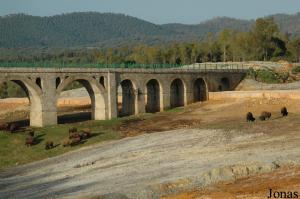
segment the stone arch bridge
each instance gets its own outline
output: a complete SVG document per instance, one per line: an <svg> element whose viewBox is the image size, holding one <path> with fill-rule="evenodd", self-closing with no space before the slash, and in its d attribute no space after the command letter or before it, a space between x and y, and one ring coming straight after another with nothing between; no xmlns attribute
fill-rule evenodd
<svg viewBox="0 0 300 199"><path fill-rule="evenodd" d="M92 119L97 120L103 120L125 115L133 115L148 112L159 112L170 108L187 105L195 102L208 100L209 96L208 92L233 90L243 78L246 74L246 70L233 69L229 70L206 70L184 68L172 69L108 69L86 68L82 69L78 68L0 68L0 84L11 80L21 86L28 96L30 103L30 126L40 127L57 124L57 101L60 94L68 85L75 81L80 82L87 90L91 99L92 113Z"/></svg>

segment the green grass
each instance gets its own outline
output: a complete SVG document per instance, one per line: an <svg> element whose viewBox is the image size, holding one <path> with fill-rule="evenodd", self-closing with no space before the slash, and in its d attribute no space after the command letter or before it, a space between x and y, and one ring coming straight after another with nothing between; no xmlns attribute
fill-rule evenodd
<svg viewBox="0 0 300 199"><path fill-rule="evenodd" d="M178 113L183 111L184 109L184 107L177 107L175 108L170 108L166 110L166 112L171 113Z"/></svg>
<svg viewBox="0 0 300 199"><path fill-rule="evenodd" d="M114 120L100 121L92 121L70 125L59 125L42 128L35 129L35 134L41 142L31 147L26 147L24 143L27 133L16 133L12 134L7 132L0 132L0 170L1 170L18 165L24 164L35 161L52 157L77 149L81 147L86 146L105 141L110 140L120 139L121 137L120 133L116 131L116 127L121 123L123 119L112 119ZM73 126L79 129L86 128L90 128L93 133L93 137L89 139L83 144L78 145L73 147L64 147L60 145L53 149L49 150L44 149L46 141L53 141L55 145L60 143L68 137L68 129Z"/></svg>
<svg viewBox="0 0 300 199"><path fill-rule="evenodd" d="M147 119L150 119L156 116L156 114L146 113L135 116L131 116L102 121L90 121L72 124L58 125L35 129L35 135L40 139L39 143L31 147L25 147L25 138L27 137L27 133L16 133L0 132L0 170L3 170L12 167L52 157L87 146L102 142L104 141L120 139L122 138L122 134L118 131L118 127L125 124ZM85 128L90 128L94 136L86 141L85 143L72 147L64 147L60 145L53 149L49 150L45 150L45 142L49 141L53 141L54 145L61 144L64 140L68 138L68 129L75 126L79 130ZM175 114L183 111L184 107L178 107L180 108L169 109L166 114Z"/></svg>

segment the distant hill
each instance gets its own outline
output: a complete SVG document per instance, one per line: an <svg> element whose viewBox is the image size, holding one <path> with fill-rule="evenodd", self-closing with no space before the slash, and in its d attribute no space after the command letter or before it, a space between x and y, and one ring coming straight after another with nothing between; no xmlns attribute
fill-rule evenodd
<svg viewBox="0 0 300 199"><path fill-rule="evenodd" d="M156 44L166 43L172 41L187 41L195 39L200 39L206 36L208 32L217 33L225 28L229 28L237 30L248 31L254 23L254 20L242 20L225 17L220 17L195 25L173 24L158 25L133 17L121 14L85 12L75 13L59 15L48 17L40 17L21 14L11 15L0 17L0 48L38 47L97 47L101 46L108 47L112 47L121 46L125 44L137 43ZM288 33L293 36L300 36L300 13L293 15L278 14L273 16L283 33Z"/></svg>

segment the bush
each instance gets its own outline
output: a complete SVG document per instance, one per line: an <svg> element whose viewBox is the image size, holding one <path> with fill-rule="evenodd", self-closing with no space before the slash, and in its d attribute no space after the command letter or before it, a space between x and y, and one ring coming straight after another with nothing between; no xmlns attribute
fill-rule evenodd
<svg viewBox="0 0 300 199"><path fill-rule="evenodd" d="M253 68L250 68L248 72L247 77L255 80L260 82L267 83L278 83L285 82L288 77L288 74L282 73L277 73L271 70L265 69L254 70Z"/></svg>
<svg viewBox="0 0 300 199"><path fill-rule="evenodd" d="M297 66L292 69L292 73L296 74L300 73L300 66Z"/></svg>

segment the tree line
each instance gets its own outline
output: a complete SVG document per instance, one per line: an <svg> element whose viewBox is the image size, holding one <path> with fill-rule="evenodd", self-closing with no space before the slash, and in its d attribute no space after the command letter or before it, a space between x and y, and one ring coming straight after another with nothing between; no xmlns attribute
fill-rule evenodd
<svg viewBox="0 0 300 199"><path fill-rule="evenodd" d="M100 63L104 64L121 63L152 64L186 64L206 62L235 61L270 61L287 60L293 62L300 62L300 37L291 37L287 34L281 33L278 27L272 18L261 18L256 20L255 24L249 32L239 31L229 29L225 29L216 34L208 33L204 39L187 42L172 42L168 44L151 46L143 43L113 48L107 48L103 49L95 48L65 49L23 49L19 50L20 53L15 49L0 54L0 61L50 62L81 63Z"/></svg>

